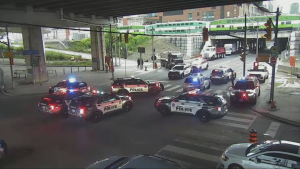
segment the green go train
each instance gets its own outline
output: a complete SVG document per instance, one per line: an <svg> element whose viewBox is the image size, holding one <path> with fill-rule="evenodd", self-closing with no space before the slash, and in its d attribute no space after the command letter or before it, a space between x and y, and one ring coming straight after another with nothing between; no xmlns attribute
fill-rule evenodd
<svg viewBox="0 0 300 169"><path fill-rule="evenodd" d="M232 31L235 32L240 32L244 31L245 22L245 18L227 18L229 19L224 19L212 21L210 24L210 34L212 35L217 34L215 35L227 34ZM296 30L300 28L300 15L281 15L283 16L279 16L279 20L278 24L279 30ZM261 30L266 29L265 24L269 18L271 18L275 25L276 17L274 16L268 16L270 17L264 16L258 16L256 17L250 17L247 21L247 29L251 31L252 30L256 31L257 27L257 21L258 23L258 29Z"/></svg>

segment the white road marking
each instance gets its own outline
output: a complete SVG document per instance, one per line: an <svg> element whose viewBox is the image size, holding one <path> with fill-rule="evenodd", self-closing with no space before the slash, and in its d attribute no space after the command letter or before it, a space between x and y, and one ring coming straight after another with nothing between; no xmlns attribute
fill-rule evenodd
<svg viewBox="0 0 300 169"><path fill-rule="evenodd" d="M155 156L156 156L170 160L175 162L185 167L192 166L194 166L190 163L189 163L179 160L164 156L159 154L155 154Z"/></svg>
<svg viewBox="0 0 300 169"><path fill-rule="evenodd" d="M239 118L234 117L224 116L222 119L230 120L242 122L250 123L252 120Z"/></svg>
<svg viewBox="0 0 300 169"><path fill-rule="evenodd" d="M164 85L164 89L168 88L169 87L173 85L169 84L166 84L168 85Z"/></svg>
<svg viewBox="0 0 300 169"><path fill-rule="evenodd" d="M216 162L214 163L219 163L220 159L220 157L219 156L209 155L211 154L206 154L199 152L191 150L178 147L170 145L168 145L166 146L160 150L160 151L164 150L172 152L179 154L180 154L192 157L205 160L207 161Z"/></svg>
<svg viewBox="0 0 300 169"><path fill-rule="evenodd" d="M174 91L177 92L183 92L183 89L178 89L180 90Z"/></svg>
<svg viewBox="0 0 300 169"><path fill-rule="evenodd" d="M272 122L268 129L266 133L267 134L273 138L274 138L276 134L278 129L279 129L280 123L276 122Z"/></svg>
<svg viewBox="0 0 300 169"><path fill-rule="evenodd" d="M249 127L246 125L238 124L225 122L219 121L211 121L210 123L218 124L221 125L233 127L246 129Z"/></svg>
<svg viewBox="0 0 300 169"><path fill-rule="evenodd" d="M247 129L245 130L246 132L255 120L256 120L257 116L255 116L252 120L250 124L249 124Z"/></svg>
<svg viewBox="0 0 300 169"><path fill-rule="evenodd" d="M207 89L209 90L205 90L204 93L207 93L211 91L213 89Z"/></svg>
<svg viewBox="0 0 300 169"><path fill-rule="evenodd" d="M175 86L167 89L164 91L169 91L182 87L181 85L177 85Z"/></svg>
<svg viewBox="0 0 300 169"><path fill-rule="evenodd" d="M215 93L219 94L223 91L222 90L218 90L213 93Z"/></svg>
<svg viewBox="0 0 300 169"><path fill-rule="evenodd" d="M257 116L258 115L247 114L239 113L229 112L228 114L239 116L243 117L247 117L256 118Z"/></svg>

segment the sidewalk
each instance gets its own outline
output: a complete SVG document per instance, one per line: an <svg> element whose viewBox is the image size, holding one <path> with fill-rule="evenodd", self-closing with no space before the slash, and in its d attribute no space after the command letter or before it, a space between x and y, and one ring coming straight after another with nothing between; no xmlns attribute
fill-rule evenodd
<svg viewBox="0 0 300 169"><path fill-rule="evenodd" d="M101 90L101 86L105 85L109 85L113 82L112 77L112 73L110 72L106 73L105 71L86 71L84 72L80 72L72 73L64 75L60 75L53 77L49 78L48 82L43 82L41 86L38 82L38 84L31 84L17 85L14 89L10 89L11 85L12 84L7 84L7 89L10 93L12 95L17 96L15 95L34 94L44 94L48 93L48 91L49 87L55 85L60 81L67 79L72 76L74 77L75 76L78 80L87 82L89 86L97 88L99 90ZM151 76L155 76L158 72L159 73L163 71L163 69L155 69L149 68L148 72L143 70L137 71L136 70L136 69L127 70L126 74L126 76L124 71L116 69L114 76L115 79L118 78L134 76L137 77L141 76L141 78L147 74Z"/></svg>
<svg viewBox="0 0 300 169"><path fill-rule="evenodd" d="M275 119L279 121L285 122L293 125L300 126L300 113L299 108L300 108L299 104L300 92L300 79L298 79L294 76L289 75L277 72L277 75L275 81L274 97L275 105L277 106L275 110L270 109L271 104L268 103L270 98L270 87L271 87L270 83L266 84L264 88L261 88L261 95L256 106L252 107L251 109L256 112L262 115Z"/></svg>

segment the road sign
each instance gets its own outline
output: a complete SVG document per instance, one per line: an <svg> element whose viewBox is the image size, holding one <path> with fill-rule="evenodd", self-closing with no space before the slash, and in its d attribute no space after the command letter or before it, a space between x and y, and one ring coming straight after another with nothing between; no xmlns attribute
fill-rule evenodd
<svg viewBox="0 0 300 169"><path fill-rule="evenodd" d="M138 47L138 52L141 53L145 53L145 48L143 47Z"/></svg>
<svg viewBox="0 0 300 169"><path fill-rule="evenodd" d="M23 55L35 55L39 54L39 51L37 50L23 50Z"/></svg>
<svg viewBox="0 0 300 169"><path fill-rule="evenodd" d="M290 58L290 66L294 66L295 68L295 58L296 57L292 56Z"/></svg>
<svg viewBox="0 0 300 169"><path fill-rule="evenodd" d="M275 65L277 60L277 58L275 57L271 57L271 64Z"/></svg>
<svg viewBox="0 0 300 169"><path fill-rule="evenodd" d="M257 63L258 62L269 62L270 55L266 54L262 54L258 55Z"/></svg>
<svg viewBox="0 0 300 169"><path fill-rule="evenodd" d="M31 66L38 67L39 63L38 64L38 59L32 59L30 60Z"/></svg>
<svg viewBox="0 0 300 169"><path fill-rule="evenodd" d="M9 58L13 58L13 52L6 52L4 53L5 57Z"/></svg>
<svg viewBox="0 0 300 169"><path fill-rule="evenodd" d="M277 47L276 46L272 46L271 49L271 53L277 53Z"/></svg>

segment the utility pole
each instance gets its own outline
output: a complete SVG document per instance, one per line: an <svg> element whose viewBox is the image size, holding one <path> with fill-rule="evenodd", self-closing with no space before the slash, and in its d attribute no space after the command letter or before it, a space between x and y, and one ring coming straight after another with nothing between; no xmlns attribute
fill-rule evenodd
<svg viewBox="0 0 300 169"><path fill-rule="evenodd" d="M272 67L272 74L271 85L270 100L269 102L271 103L271 101L274 101L274 91L275 75L275 68L276 64L273 64ZM274 41L274 46L277 47L278 27L279 12L279 8L277 8L276 15L276 21L274 33L275 34Z"/></svg>
<svg viewBox="0 0 300 169"><path fill-rule="evenodd" d="M244 52L245 58L243 64L243 77L245 77L246 63L246 53L247 39L246 35L247 27L247 17L245 13L245 20L244 35Z"/></svg>
<svg viewBox="0 0 300 169"><path fill-rule="evenodd" d="M259 24L258 26L259 22L258 20L257 23L257 35L256 48L256 55L258 60L258 47L259 37L258 33L259 35Z"/></svg>
<svg viewBox="0 0 300 169"><path fill-rule="evenodd" d="M111 62L111 67L112 69L111 68L112 72L112 80L114 80L114 69L113 58L112 53L113 55L112 42L113 44L112 39L112 27L110 23L110 39L109 37L110 41L110 53L111 57L110 55L111 60L110 58Z"/></svg>
<svg viewBox="0 0 300 169"><path fill-rule="evenodd" d="M152 51L153 65L153 69L155 69L155 57L154 54L155 56L154 47L154 35L153 37L154 32L153 25L152 28Z"/></svg>
<svg viewBox="0 0 300 169"><path fill-rule="evenodd" d="M116 54L117 56L117 52L116 48L117 50L116 45L117 43L116 42L117 36L114 32L114 36L115 42L113 42L115 47L114 47L115 61L115 66L119 65L117 63L117 59Z"/></svg>
<svg viewBox="0 0 300 169"><path fill-rule="evenodd" d="M119 49L118 47L119 52L118 50L119 54L119 65L121 68L120 56L121 58L120 49L121 51L120 40L117 41L120 41L118 43ZM123 35L119 34L119 40L121 35L122 36Z"/></svg>
<svg viewBox="0 0 300 169"><path fill-rule="evenodd" d="M9 38L8 27L6 26L7 41L8 48L8 52L10 52L10 42ZM14 89L14 83L13 72L13 68L11 63L10 66L11 75L12 85L12 89ZM13 58L14 57L10 58L13 59Z"/></svg>

